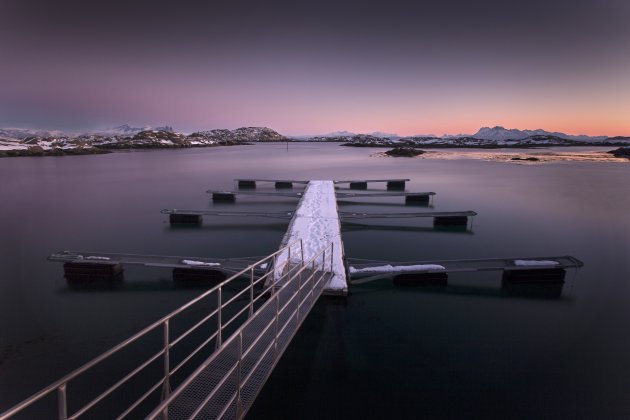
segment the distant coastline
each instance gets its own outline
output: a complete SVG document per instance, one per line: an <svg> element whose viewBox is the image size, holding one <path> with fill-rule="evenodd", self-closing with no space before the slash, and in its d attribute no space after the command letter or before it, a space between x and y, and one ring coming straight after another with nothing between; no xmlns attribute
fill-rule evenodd
<svg viewBox="0 0 630 420"><path fill-rule="evenodd" d="M550 133L543 130L510 130L499 127L490 128L484 127L475 135L467 135L440 137L432 136L413 136L401 137L384 133L366 134L355 134L346 132L327 135L304 137L287 137L268 127L242 127L234 130L222 129L194 132L190 134L177 133L169 126L152 129L148 127L137 128L124 125L100 132L70 135L59 132L40 131L24 129L0 129L0 157L41 156L65 156L102 154L117 150L152 149L171 149L244 145L265 142L322 142L339 143L345 147L412 148L452 149L457 148L498 149L584 146L611 147L630 147L630 137L610 137L602 136L592 137L580 135L576 136L559 133Z"/></svg>

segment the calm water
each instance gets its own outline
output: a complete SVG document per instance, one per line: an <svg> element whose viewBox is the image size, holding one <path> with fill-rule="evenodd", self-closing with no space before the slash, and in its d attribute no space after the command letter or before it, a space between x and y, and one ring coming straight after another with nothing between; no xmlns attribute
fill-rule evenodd
<svg viewBox="0 0 630 420"><path fill-rule="evenodd" d="M263 255L276 250L288 223L272 219L206 219L200 229L171 229L159 209L216 209L205 189L232 189L234 177L319 179L384 178L411 178L408 191L437 191L432 210L477 210L471 234L432 232L424 220L370 220L367 227L346 226L343 232L347 257L400 261L440 259L572 255L584 260L585 268L569 272L560 299L506 296L501 290L499 274L452 275L447 289L439 292L395 288L386 280L354 287L346 303L328 299L320 301L294 340L252 410L249 418L477 418L629 418L630 414L630 338L627 333L630 322L630 163L593 163L567 162L527 165L466 159L442 160L369 157L377 150L339 147L333 144L294 144L259 145L222 148L134 152L94 156L0 159L0 412L200 293L200 290L173 287L168 270L137 268L127 270L123 287L109 291L68 289L59 264L46 262L46 255L59 250L75 250L217 257ZM295 199L239 197L236 204L222 204L220 209L280 211L294 209ZM340 203L342 210L405 211L401 198L370 199L372 204Z"/></svg>

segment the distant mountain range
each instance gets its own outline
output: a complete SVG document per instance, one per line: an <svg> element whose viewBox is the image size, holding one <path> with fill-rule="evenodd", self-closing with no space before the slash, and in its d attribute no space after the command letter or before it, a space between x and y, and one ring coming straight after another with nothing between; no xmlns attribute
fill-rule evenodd
<svg viewBox="0 0 630 420"><path fill-rule="evenodd" d="M294 139L329 138L353 137L359 135L380 138L387 138L393 140L404 138L426 137L447 139L464 138L474 138L482 140L504 141L509 140L521 140L533 136L552 136L565 139L581 141L598 141L607 139L607 136L572 135L560 132L550 132L542 129L528 130L510 129L499 126L493 127L482 127L474 134L462 134L437 136L433 134L420 134L408 136L402 136L397 134L377 131L368 133L357 133L346 131L339 131L316 135L288 136ZM135 127L128 124L124 124L119 126L91 131L80 134L69 133L57 130L50 130L15 128L0 128L0 137L7 139L24 139L30 137L66 137L71 138L89 135L112 136L133 136L144 131L158 131L175 132L172 126L165 125L158 127L145 126L141 127ZM234 130L219 129L196 132L199 133L215 133L215 134L241 131L249 141L255 141L248 135L253 133L247 133L246 131L258 130L258 134L263 133L263 127L244 127ZM274 131L265 127L264 129ZM277 133L280 137L286 138Z"/></svg>
<svg viewBox="0 0 630 420"><path fill-rule="evenodd" d="M358 133L351 132L343 130L345 131L339 131L327 133L325 134L311 135L293 136L293 138L300 139L323 138L329 138L352 137L360 134ZM399 139L404 137L394 133L388 133L376 131L376 132L367 133L363 134L379 138Z"/></svg>
<svg viewBox="0 0 630 420"><path fill-rule="evenodd" d="M473 138L481 140L499 141L522 140L534 136L551 136L563 139L581 141L599 141L607 139L607 136L572 135L560 132L551 132L541 129L530 130L508 129L501 126L493 127L482 127L474 134L462 134L437 136L433 134L420 134L408 136L403 136L393 133L380 132L362 133L357 133L346 131L338 131L320 135L302 136L296 136L295 138L303 139L314 138L333 138L361 136L369 136L377 138L395 140L409 138L417 138L421 137L426 138L454 139Z"/></svg>
<svg viewBox="0 0 630 420"><path fill-rule="evenodd" d="M176 132L169 126L152 128L148 127L132 127L128 125L123 125L95 132L76 135L59 132L52 132L40 130L16 129L0 129L0 157L7 156L33 156L106 153L112 149L170 148L204 147L248 144L252 142L263 142L286 141L292 140L271 129L264 127L243 127L233 130L227 130L223 129L197 132L187 135Z"/></svg>
<svg viewBox="0 0 630 420"><path fill-rule="evenodd" d="M154 128L150 126L138 127L133 127L127 124L124 124L119 126L91 132L86 134L96 134L108 136L132 136L140 132L145 131L153 130L157 131L161 131L174 132L173 128L167 125L160 127L156 127Z"/></svg>
<svg viewBox="0 0 630 420"><path fill-rule="evenodd" d="M346 131L335 132L317 136L287 137L268 127L243 127L232 130L224 129L217 129L184 134L176 132L171 126L154 127L135 127L126 124L119 126L82 134L71 134L58 131L37 130L17 128L0 129L0 156L16 156L80 154L102 153L112 149L204 147L226 145L236 145L257 142L299 141L344 142L351 146L380 147L400 146L419 147L480 147L485 148L518 147L594 145L626 146L630 144L630 137L621 136L610 138L602 136L570 135L558 132L549 132L541 129L533 130L508 129L499 126L491 127L482 127L476 134L438 137L433 135L400 136L392 133L376 132L365 134L357 134Z"/></svg>
<svg viewBox="0 0 630 420"><path fill-rule="evenodd" d="M564 139L580 141L599 141L607 139L607 136L570 135L559 132L549 132L542 129L530 130L507 129L500 126L493 127L482 127L476 134L469 136L477 139L501 141L512 140L522 140L534 136L552 136Z"/></svg>

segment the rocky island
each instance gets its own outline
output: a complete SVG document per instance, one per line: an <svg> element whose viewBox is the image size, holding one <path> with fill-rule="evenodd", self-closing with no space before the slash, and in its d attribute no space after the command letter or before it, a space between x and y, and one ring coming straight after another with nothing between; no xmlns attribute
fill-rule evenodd
<svg viewBox="0 0 630 420"><path fill-rule="evenodd" d="M251 144L253 142L266 142L289 141L290 139L269 128L263 127L244 127L233 130L222 129L196 132L187 135L173 131L172 127L166 126L153 129L148 127L134 128L127 125L123 125L102 132L81 134L74 136L59 132L37 131L22 129L0 129L0 157L29 156L60 156L109 153L113 150L138 149L209 147Z"/></svg>
<svg viewBox="0 0 630 420"><path fill-rule="evenodd" d="M394 157L414 157L425 153L424 151L412 148L406 147L396 147L392 149L385 152L386 155Z"/></svg>
<svg viewBox="0 0 630 420"><path fill-rule="evenodd" d="M622 147L608 152L607 153L611 154L616 157L622 158L626 158L630 159L630 147Z"/></svg>

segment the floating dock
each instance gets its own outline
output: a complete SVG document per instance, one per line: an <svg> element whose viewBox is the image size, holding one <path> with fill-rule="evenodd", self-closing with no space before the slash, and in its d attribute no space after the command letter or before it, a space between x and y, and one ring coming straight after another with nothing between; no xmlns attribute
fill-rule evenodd
<svg viewBox="0 0 630 420"><path fill-rule="evenodd" d="M150 267L169 268L173 269L173 280L222 280L227 275L231 275L238 272L244 268L255 262L255 258L233 258L229 259L175 256L166 256L135 254L66 251L61 251L48 256L49 261L64 262L64 273L69 282L86 282L119 280L122 273L122 265L132 265ZM256 267L257 274L263 274L265 267Z"/></svg>
<svg viewBox="0 0 630 420"><path fill-rule="evenodd" d="M239 188L256 188L257 182L268 183L274 183L276 188L292 188L294 184L308 184L309 181L303 180L288 180L266 179L234 179Z"/></svg>
<svg viewBox="0 0 630 420"><path fill-rule="evenodd" d="M285 248L287 244L300 240L302 245L301 255L294 252L291 256L288 252L281 253L278 257L276 263L277 267L287 266L283 263L287 261L296 265L303 261L307 261L321 252L321 250L332 243L332 265L333 275L330 281L324 286L323 294L347 296L348 288L346 270L344 262L344 253L340 227L340 222L333 181L319 180L321 181L310 181L307 186L281 243L280 249ZM276 270L273 277L273 282L280 282L286 273Z"/></svg>
<svg viewBox="0 0 630 420"><path fill-rule="evenodd" d="M410 179L374 179L370 180L335 180L334 183L337 184L349 184L350 189L367 189L369 183L386 183L388 190L404 190L407 181L410 181Z"/></svg>
<svg viewBox="0 0 630 420"><path fill-rule="evenodd" d="M230 191L210 190L205 191L212 196L213 201L235 201L237 195L267 196L276 197L297 198L301 198L303 192L278 192L268 191L264 192L252 191Z"/></svg>
<svg viewBox="0 0 630 420"><path fill-rule="evenodd" d="M377 261L370 262L358 260L349 267L349 274L352 279L351 284L360 284L384 278L415 274L422 275L429 274L436 275L441 273L445 274L457 272L502 271L504 281L516 283L532 283L559 282L564 280L564 270L568 268L578 268L583 266L583 262L573 256L556 256L554 257L536 257L501 259L475 259L453 260L440 260L397 263Z"/></svg>
<svg viewBox="0 0 630 420"><path fill-rule="evenodd" d="M337 198L376 198L402 196L406 198L406 203L423 202L428 202L432 196L437 194L434 192L414 192L392 191L385 191L381 192L370 192L366 193L346 192L336 192ZM237 196L265 196L270 197L301 198L304 192L288 192L241 190L237 191L217 190L207 190L206 192L212 195L213 201L227 201L234 202Z"/></svg>
<svg viewBox="0 0 630 420"><path fill-rule="evenodd" d="M204 215L209 216L238 217L264 217L284 219L293 217L293 212L240 212L228 211L192 210L168 209L163 209L160 213L169 215L169 220L171 224L176 224L197 225L202 223Z"/></svg>
<svg viewBox="0 0 630 420"><path fill-rule="evenodd" d="M470 218L478 214L473 211L459 211L455 212L415 212L393 213L374 213L352 212L340 212L339 215L342 220L355 219L390 219L413 218L433 218L433 224L435 228L467 228Z"/></svg>

